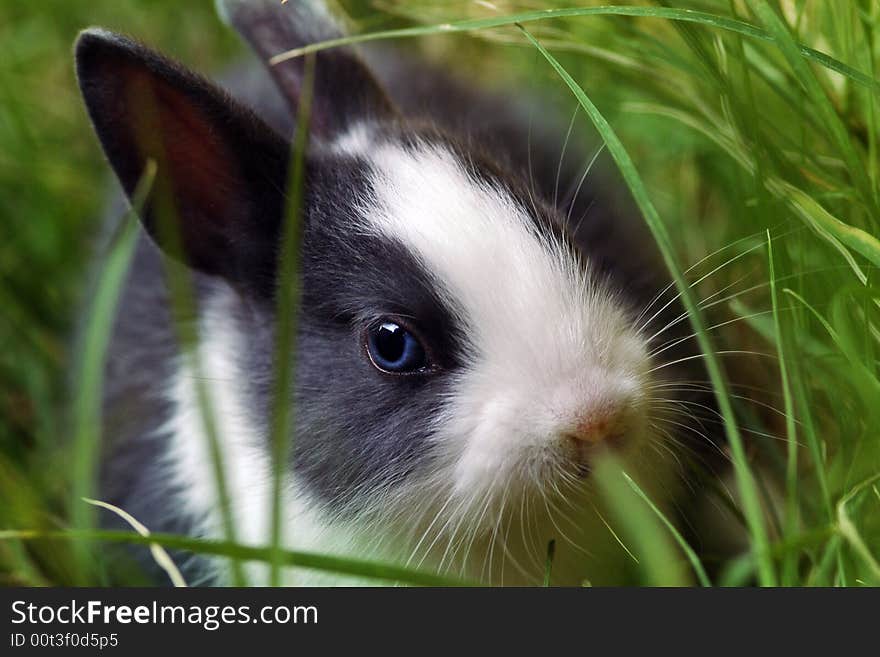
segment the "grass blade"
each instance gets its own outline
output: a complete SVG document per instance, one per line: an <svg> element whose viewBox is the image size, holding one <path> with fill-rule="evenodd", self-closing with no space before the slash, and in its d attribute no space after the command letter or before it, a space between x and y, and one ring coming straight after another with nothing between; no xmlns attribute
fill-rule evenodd
<svg viewBox="0 0 880 657"><path fill-rule="evenodd" d="M179 535L152 533L147 537L134 532L114 530L57 530L53 531L25 530L0 530L0 540L46 540L99 541L148 546L155 543L170 549L230 558L235 561L258 561L270 563L275 557L273 547L252 547L221 540L208 540ZM284 565L342 574L388 582L398 582L420 586L449 587L477 586L476 583L446 577L427 572L399 567L383 563L308 552L282 549L281 553Z"/></svg>
<svg viewBox="0 0 880 657"><path fill-rule="evenodd" d="M797 214L816 229L821 234L828 234L834 237L849 248L863 256L874 265L880 267L880 240L863 230L845 223L832 215L814 199L801 190L789 184L778 181L781 190L788 198L790 204Z"/></svg>
<svg viewBox="0 0 880 657"><path fill-rule="evenodd" d="M791 538L797 532L799 523L798 492L798 450L796 421L788 367L786 362L785 339L779 309L779 302L776 281L774 257L771 237L769 229L767 235L767 244L771 298L779 366L784 402L787 439L786 494L786 510L784 532L785 538ZM792 585L796 582L798 558L797 552L792 551L786 555L783 565L782 576L784 584Z"/></svg>
<svg viewBox="0 0 880 657"><path fill-rule="evenodd" d="M159 567L164 570L175 587L186 587L187 585L181 573L165 549L156 543L150 543L149 548L154 560ZM96 507L103 508L113 513L124 521L142 537L149 537L151 533L148 528L130 514L117 506L98 500L83 498L83 501Z"/></svg>
<svg viewBox="0 0 880 657"><path fill-rule="evenodd" d="M653 502L648 496L628 474L624 472L623 476L629 485L633 490L651 509L663 523L670 532L690 562L696 575L698 580L703 587L711 587L712 584L699 558L693 549L687 542L674 525L658 507Z"/></svg>
<svg viewBox="0 0 880 657"><path fill-rule="evenodd" d="M615 536L628 553L635 559L644 575L646 583L651 586L687 586L688 580L684 571L681 567L681 561L664 530L653 515L640 503L634 493L636 489L616 458L610 455L606 455L597 462L593 474L607 504L614 514L624 534L633 544L637 557Z"/></svg>
<svg viewBox="0 0 880 657"><path fill-rule="evenodd" d="M331 48L373 41L416 37L444 33L466 32L522 24L537 21L563 18L597 16L621 16L662 19L695 23L708 27L716 28L765 41L772 41L774 37L767 32L749 23L723 16L701 11L659 7L602 6L600 7L553 9L532 11L498 17L460 21L428 26L420 26L381 31L328 40L280 53L269 60L272 65L310 53ZM817 50L798 44L799 51L806 57L870 89L875 93L880 92L880 84L871 77Z"/></svg>
<svg viewBox="0 0 880 657"><path fill-rule="evenodd" d="M105 359L121 291L133 256L139 233L137 214L143 206L152 187L156 169L155 163L150 162L134 193L130 211L125 215L118 237L110 251L92 301L80 351L81 357L75 379L76 393L73 409L73 482L71 518L74 527L84 530L94 527L94 514L91 508L81 503L81 499L93 496L97 474L97 462L101 441L101 418ZM88 542L81 542L75 550L79 576L83 577L91 571L91 563Z"/></svg>
<svg viewBox="0 0 880 657"><path fill-rule="evenodd" d="M837 509L837 519L839 532L850 544L853 550L869 568L875 585L880 584L880 561L872 554L870 549L858 531L847 510L847 505L862 493L867 491L876 482L880 481L880 474L877 474L858 485L838 502Z"/></svg>
<svg viewBox="0 0 880 657"><path fill-rule="evenodd" d="M307 149L315 65L315 56L307 56L301 98L298 110L296 134L293 142L289 191L282 234L278 270L277 303L277 319L275 329L275 352L273 360L275 367L271 435L273 473L271 523L271 542L276 558L271 561L270 582L274 587L281 584L282 553L280 548L283 535L282 487L284 472L292 446L292 420L290 407L295 373L296 341L296 314L298 309L301 287L299 283L299 256L302 236L301 225L305 154Z"/></svg>

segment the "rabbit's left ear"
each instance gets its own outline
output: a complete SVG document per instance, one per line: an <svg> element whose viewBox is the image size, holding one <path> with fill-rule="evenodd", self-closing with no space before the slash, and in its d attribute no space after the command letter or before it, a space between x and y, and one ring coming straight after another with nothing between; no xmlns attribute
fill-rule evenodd
<svg viewBox="0 0 880 657"><path fill-rule="evenodd" d="M269 71L294 112L299 108L305 72L304 57L296 57L274 64L269 61L278 54L316 42L342 36L341 29L320 0L292 0L284 4L277 0L216 0L221 14L250 45ZM394 119L396 113L387 95L368 68L351 48L339 47L316 53L315 77L310 115L310 128L313 136L330 141L356 122Z"/></svg>

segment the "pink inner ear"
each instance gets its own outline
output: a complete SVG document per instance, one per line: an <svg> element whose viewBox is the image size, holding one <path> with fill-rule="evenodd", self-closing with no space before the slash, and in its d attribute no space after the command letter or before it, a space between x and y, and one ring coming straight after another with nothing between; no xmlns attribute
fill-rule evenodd
<svg viewBox="0 0 880 657"><path fill-rule="evenodd" d="M191 253L194 241L227 241L232 217L238 216L246 201L246 189L237 159L222 133L224 117L213 114L198 99L139 68L121 75L126 81L125 92L135 128L135 144L144 159L153 158L158 164L157 192L163 188L170 193L179 219L185 249Z"/></svg>

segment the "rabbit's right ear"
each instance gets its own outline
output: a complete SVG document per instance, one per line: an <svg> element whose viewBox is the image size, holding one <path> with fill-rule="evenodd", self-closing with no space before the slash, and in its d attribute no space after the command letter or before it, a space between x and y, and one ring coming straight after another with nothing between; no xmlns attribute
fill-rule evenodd
<svg viewBox="0 0 880 657"><path fill-rule="evenodd" d="M290 147L258 118L210 82L124 36L94 29L81 32L75 50L78 81L91 119L109 161L127 194L131 197L150 160L156 164L156 175L140 219L155 242L169 255L202 272L226 278L231 283L263 293L271 292L276 259L275 246L282 217Z"/></svg>
<svg viewBox="0 0 880 657"><path fill-rule="evenodd" d="M216 0L221 16L246 40L269 71L294 113L300 104L306 62L303 57L296 57L274 64L269 61L281 53L317 42L342 36L342 31L321 0L292 0L283 4L278 0ZM366 66L351 48L339 47L316 53L315 77L310 115L310 128L314 136L330 141L356 122L394 118L396 113L387 95Z"/></svg>

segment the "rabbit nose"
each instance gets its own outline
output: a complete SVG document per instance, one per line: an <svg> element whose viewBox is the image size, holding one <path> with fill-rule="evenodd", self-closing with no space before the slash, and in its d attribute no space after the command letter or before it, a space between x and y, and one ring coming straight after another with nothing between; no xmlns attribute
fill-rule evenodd
<svg viewBox="0 0 880 657"><path fill-rule="evenodd" d="M573 428L566 433L568 439L582 446L600 446L604 445L612 447L620 446L624 438L627 428L627 414L623 408L606 408L582 414L577 420Z"/></svg>

